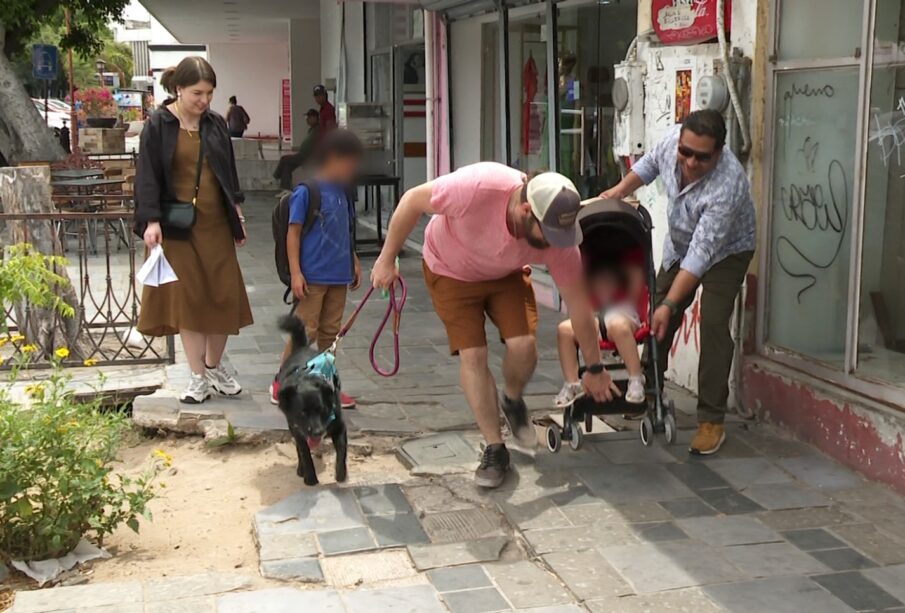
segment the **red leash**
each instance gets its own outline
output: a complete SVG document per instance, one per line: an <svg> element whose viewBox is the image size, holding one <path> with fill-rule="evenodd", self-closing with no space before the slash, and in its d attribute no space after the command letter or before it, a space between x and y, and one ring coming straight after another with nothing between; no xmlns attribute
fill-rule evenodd
<svg viewBox="0 0 905 613"><path fill-rule="evenodd" d="M374 371L384 377L391 377L398 373L400 366L400 352L399 343L401 316L407 297L407 284L401 275L398 280L401 291L401 295L397 301L395 283L390 288L388 294L388 303L386 311L371 342L369 350L369 358ZM391 315L393 316L394 360L392 369L388 371L383 370L377 363L375 353L378 342L385 329ZM334 353L340 341L350 330L358 316L376 288L372 286L365 295L350 317L342 327L332 345L327 351Z"/></svg>

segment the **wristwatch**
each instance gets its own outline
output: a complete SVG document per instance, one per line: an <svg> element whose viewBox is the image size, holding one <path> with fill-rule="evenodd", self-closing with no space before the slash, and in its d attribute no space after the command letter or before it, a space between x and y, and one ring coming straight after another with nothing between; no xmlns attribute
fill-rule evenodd
<svg viewBox="0 0 905 613"><path fill-rule="evenodd" d="M596 375L601 374L605 369L603 362L599 362L588 366L586 369L590 374Z"/></svg>

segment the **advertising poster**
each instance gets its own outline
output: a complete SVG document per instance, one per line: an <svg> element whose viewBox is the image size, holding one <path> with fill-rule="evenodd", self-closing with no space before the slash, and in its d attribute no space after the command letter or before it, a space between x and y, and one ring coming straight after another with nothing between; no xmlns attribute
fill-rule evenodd
<svg viewBox="0 0 905 613"><path fill-rule="evenodd" d="M682 123L692 110L692 70L679 70L676 73L675 88L675 123Z"/></svg>

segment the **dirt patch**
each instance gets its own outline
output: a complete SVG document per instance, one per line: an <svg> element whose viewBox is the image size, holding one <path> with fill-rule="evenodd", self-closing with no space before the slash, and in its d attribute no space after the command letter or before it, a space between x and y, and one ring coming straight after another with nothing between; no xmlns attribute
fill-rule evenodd
<svg viewBox="0 0 905 613"><path fill-rule="evenodd" d="M173 456L173 467L160 478L166 486L151 504L153 522L141 521L139 535L124 527L108 538L103 546L115 557L83 567L80 573L92 582L140 580L189 575L210 571L231 571L258 577L258 558L251 530L254 513L304 488L301 479L295 475L296 455L294 446L289 443L249 445L210 449L198 438L143 439L137 438L121 452L125 473L138 473L146 466L152 450L160 449ZM349 442L349 483L374 483L405 479L408 473L391 452L391 446L398 441L368 439ZM321 484L333 483L333 450L328 444L323 446L323 457L316 460ZM3 608L3 595L0 591L0 612Z"/></svg>

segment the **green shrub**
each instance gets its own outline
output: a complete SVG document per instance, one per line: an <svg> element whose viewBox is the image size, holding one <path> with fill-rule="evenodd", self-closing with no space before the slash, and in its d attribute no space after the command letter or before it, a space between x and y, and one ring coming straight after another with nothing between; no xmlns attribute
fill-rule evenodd
<svg viewBox="0 0 905 613"><path fill-rule="evenodd" d="M20 302L27 302L34 306L55 308L62 316L70 317L74 316L74 309L62 299L60 290L68 284L68 280L55 271L65 268L66 262L65 257L44 255L38 252L29 244L23 243L7 247L0 258L0 307L4 302L8 305ZM0 330L5 325L5 321L0 321Z"/></svg>

